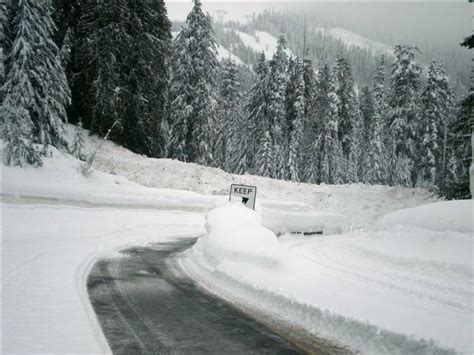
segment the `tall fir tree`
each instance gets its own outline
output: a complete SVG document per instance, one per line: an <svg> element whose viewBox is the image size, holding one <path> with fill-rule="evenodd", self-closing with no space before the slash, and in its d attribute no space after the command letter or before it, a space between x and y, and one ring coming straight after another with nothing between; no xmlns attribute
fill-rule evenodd
<svg viewBox="0 0 474 355"><path fill-rule="evenodd" d="M256 79L254 84L248 94L245 108L247 115L247 129L249 133L249 138L247 146L247 163L249 171L253 173L258 174L261 169L260 164L265 161L263 157L265 154L264 144L266 137L266 132L270 132L268 109L268 77L269 69L263 51L255 68Z"/></svg>
<svg viewBox="0 0 474 355"><path fill-rule="evenodd" d="M192 123L191 116L193 110L192 103L193 97L192 88L190 84L190 77L193 68L191 58L187 50L188 42L187 29L183 28L173 42L171 61L171 78L170 82L168 118L162 122L162 133L166 146L166 156L172 158L187 162L190 161L187 142L190 140L189 136L192 132L189 128Z"/></svg>
<svg viewBox="0 0 474 355"><path fill-rule="evenodd" d="M286 124L286 98L285 100L287 78L286 77L288 62L288 57L285 51L286 40L281 35L278 42L276 51L270 63L268 101L268 116L270 120L270 135L272 143L272 150L273 170L271 174L272 178L283 179L286 177L286 164L288 148L287 139L288 132Z"/></svg>
<svg viewBox="0 0 474 355"><path fill-rule="evenodd" d="M395 59L392 69L390 83L390 91L388 100L389 104L389 141L387 149L390 151L389 162L391 168L389 183L398 185L411 186L415 184L417 176L417 170L414 164L418 162L418 152L417 145L420 113L419 110L420 102L419 98L420 82L420 67L415 61L415 54L416 48L398 44L394 50Z"/></svg>
<svg viewBox="0 0 474 355"><path fill-rule="evenodd" d="M221 153L215 157L220 161L219 165L229 172L239 174L245 173L247 169L247 164L246 160L247 154L247 121L241 109L241 102L240 83L238 77L238 70L236 64L230 59L226 59L222 65L222 76L221 80L222 84L220 96L221 107L219 111L219 129L222 133L215 139L222 139Z"/></svg>
<svg viewBox="0 0 474 355"><path fill-rule="evenodd" d="M440 185L444 174L444 157L445 131L453 112L451 86L442 66L433 61L428 68L426 85L421 96L422 107L421 122L421 126L420 163L420 173L418 176L418 185L432 188Z"/></svg>
<svg viewBox="0 0 474 355"><path fill-rule="evenodd" d="M337 85L336 78L331 75L328 64L324 63L320 71L319 80L319 89L317 102L318 108L318 114L320 117L320 124L321 130L320 139L318 143L319 156L319 179L321 183L334 184L340 184L344 182L344 166L345 159L343 153L341 140L339 140L338 125L338 108L340 104L337 92Z"/></svg>
<svg viewBox="0 0 474 355"><path fill-rule="evenodd" d="M354 87L354 82L351 65L346 58L339 54L336 60L334 71L334 79L335 91L338 97L338 136L342 146L344 156L348 158L353 144L352 137L354 123L357 119L358 109Z"/></svg>
<svg viewBox="0 0 474 355"><path fill-rule="evenodd" d="M460 102L457 114L453 121L449 123L447 135L448 153L446 179L442 185L441 194L449 199L468 199L473 197L470 188L470 166L472 169L473 156L472 149L472 134L474 126L474 66L469 77L471 78L469 91Z"/></svg>
<svg viewBox="0 0 474 355"><path fill-rule="evenodd" d="M366 135L367 143L366 155L365 156L363 174L363 182L371 184L384 184L386 181L386 174L387 168L385 143L386 120L387 108L385 90L385 61L384 56L382 56L375 74L373 87L371 93L371 99L369 102L373 107L367 111L372 113L371 125L370 129L366 123L368 131Z"/></svg>
<svg viewBox="0 0 474 355"><path fill-rule="evenodd" d="M306 101L305 92L304 61L298 58L294 60L294 68L290 80L293 87L291 91L292 100L292 105L286 110L292 113L291 118L291 124L288 129L289 133L288 154L288 176L291 181L300 181L300 164L303 162L301 158L303 146L303 131L306 118Z"/></svg>
<svg viewBox="0 0 474 355"><path fill-rule="evenodd" d="M187 71L189 81L185 83L178 83L174 82L183 78L173 73L171 87L188 86L187 92L191 92L192 96L181 97L178 91L172 90L170 100L174 103L170 109L176 108L180 113L184 113L185 125L183 119L171 113L169 122L172 134L185 137L185 148L184 158L190 161L208 165L215 164L213 154L221 149L220 142L213 139L218 134L217 113L217 88L216 71L219 65L216 56L217 52L210 17L203 12L200 0L195 0L194 6L188 17L181 33L178 39L181 43L182 48L186 55L186 62L181 62L187 67L182 69ZM186 131L178 132L183 129Z"/></svg>
<svg viewBox="0 0 474 355"><path fill-rule="evenodd" d="M6 0L0 0L0 103L1 105L3 95L2 92L2 87L5 82L7 74L7 67L6 62L7 56L10 51L10 44L11 44L9 32L10 19L10 15L11 3Z"/></svg>
<svg viewBox="0 0 474 355"><path fill-rule="evenodd" d="M170 25L163 1L146 1L118 0L111 4L102 1L88 0L81 7L81 17L75 32L77 47L77 54L74 59L78 73L73 92L76 97L77 114L86 118L83 124L93 132L104 136L114 123L119 122L111 135L111 139L135 152L151 156L160 156L163 143L159 141L159 132L162 118L166 113L166 106L168 95L168 59L171 40Z"/></svg>
<svg viewBox="0 0 474 355"><path fill-rule="evenodd" d="M310 60L304 60L304 71L303 75L304 81L304 100L305 98L303 129L301 141L301 149L299 167L299 176L301 181L315 183L318 179L318 138L320 131L318 116L316 111L317 85L317 75Z"/></svg>
<svg viewBox="0 0 474 355"><path fill-rule="evenodd" d="M4 98L2 103L1 114L3 118L2 137L5 141L7 156L4 160L10 164L22 165L26 163L40 165L40 155L36 153L33 143L43 145L40 151L45 152L48 144L61 149L66 146L63 124L66 119L66 108L70 101L70 92L67 83L65 73L60 60L60 52L53 39L56 28L52 19L52 8L49 1L39 3L33 0L19 0L16 4L14 20L12 24L13 41L9 57L8 74L3 88ZM15 145L21 146L18 150Z"/></svg>

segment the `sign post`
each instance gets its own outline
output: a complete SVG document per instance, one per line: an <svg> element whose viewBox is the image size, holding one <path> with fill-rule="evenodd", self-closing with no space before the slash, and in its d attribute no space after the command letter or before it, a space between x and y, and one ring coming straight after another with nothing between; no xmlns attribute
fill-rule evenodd
<svg viewBox="0 0 474 355"><path fill-rule="evenodd" d="M232 184L230 190L229 201L237 201L241 203L248 208L255 210L255 205L257 189L255 186L240 185L236 184Z"/></svg>

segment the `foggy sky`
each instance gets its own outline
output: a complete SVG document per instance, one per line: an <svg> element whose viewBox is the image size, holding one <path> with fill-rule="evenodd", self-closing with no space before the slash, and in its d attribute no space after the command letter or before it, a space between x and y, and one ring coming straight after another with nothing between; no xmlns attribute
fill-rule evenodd
<svg viewBox="0 0 474 355"><path fill-rule="evenodd" d="M368 37L383 38L388 45L397 42L421 42L428 43L433 46L442 46L448 43L456 43L472 32L472 18L473 4L458 0L432 1L417 1L407 0L394 2L383 0L369 2L362 0L353 0L349 2L334 1L330 2L313 1L293 2L287 2L266 0L262 1L219 1L203 1L204 10L216 17L216 10L222 9L227 13L225 19L245 20L245 16L260 12L266 9L303 11L321 24L325 23L330 27L341 27L358 32ZM184 20L194 4L191 0L166 0L170 20Z"/></svg>

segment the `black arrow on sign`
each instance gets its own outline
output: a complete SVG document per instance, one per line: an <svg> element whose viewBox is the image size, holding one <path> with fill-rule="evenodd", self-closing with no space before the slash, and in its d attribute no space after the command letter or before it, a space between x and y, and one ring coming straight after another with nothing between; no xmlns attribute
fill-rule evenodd
<svg viewBox="0 0 474 355"><path fill-rule="evenodd" d="M242 197L242 204L246 205L249 199L250 198Z"/></svg>

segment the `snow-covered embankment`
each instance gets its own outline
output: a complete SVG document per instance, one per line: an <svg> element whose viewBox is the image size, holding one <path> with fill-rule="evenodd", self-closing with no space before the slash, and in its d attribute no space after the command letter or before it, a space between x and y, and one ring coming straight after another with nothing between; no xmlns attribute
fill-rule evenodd
<svg viewBox="0 0 474 355"><path fill-rule="evenodd" d="M436 231L404 225L400 219L394 227L389 226L368 230L359 230L343 235L317 237L277 237L263 226L259 215L238 205L230 205L211 211L206 218L206 235L178 261L188 273L205 287L222 296L258 311L268 313L277 319L305 329L316 336L326 338L366 354L447 353L467 353L472 349L473 313L472 228L468 234L457 231ZM433 207L420 207L420 214ZM411 214L419 212L415 208Z"/></svg>

